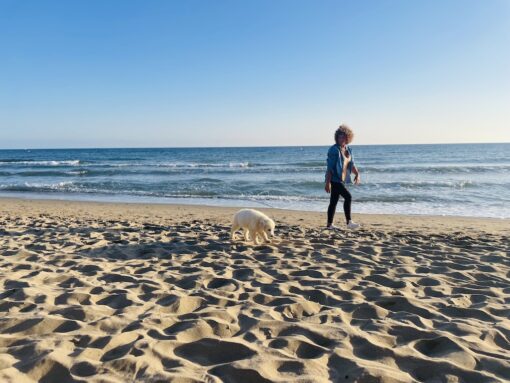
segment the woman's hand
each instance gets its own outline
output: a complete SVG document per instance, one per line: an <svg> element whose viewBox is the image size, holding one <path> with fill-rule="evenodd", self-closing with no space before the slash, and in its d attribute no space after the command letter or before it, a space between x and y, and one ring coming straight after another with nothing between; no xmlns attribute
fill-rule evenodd
<svg viewBox="0 0 510 383"><path fill-rule="evenodd" d="M355 167L354 165L352 170L355 176L354 180L354 184L357 185L359 185L361 182L360 172L356 166Z"/></svg>

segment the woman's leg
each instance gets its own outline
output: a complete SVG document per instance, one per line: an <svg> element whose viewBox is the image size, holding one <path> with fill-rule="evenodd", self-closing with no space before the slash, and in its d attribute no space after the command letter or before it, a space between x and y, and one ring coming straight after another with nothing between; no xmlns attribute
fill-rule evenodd
<svg viewBox="0 0 510 383"><path fill-rule="evenodd" d="M333 222L334 217L337 204L339 197L340 193L339 195L338 183L334 182L331 182L330 202L329 205L327 214L328 216L327 226L331 225Z"/></svg>
<svg viewBox="0 0 510 383"><path fill-rule="evenodd" d="M338 191L338 192L344 199L344 205L343 203L344 212L346 219L346 223L348 224L351 219L351 206L352 196L343 183L339 183L337 187Z"/></svg>

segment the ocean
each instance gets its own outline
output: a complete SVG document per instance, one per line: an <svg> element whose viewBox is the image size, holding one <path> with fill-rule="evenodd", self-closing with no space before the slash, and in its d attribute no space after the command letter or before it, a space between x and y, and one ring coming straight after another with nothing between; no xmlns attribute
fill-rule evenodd
<svg viewBox="0 0 510 383"><path fill-rule="evenodd" d="M324 190L324 181L327 147L298 147L200 148L92 149L0 150L0 196L11 197L127 202L196 204L228 206L269 207L299 210L326 211L329 197ZM362 174L362 185L349 186L353 199L353 213L372 213L510 218L510 143L498 144L386 145L352 145L354 159Z"/></svg>

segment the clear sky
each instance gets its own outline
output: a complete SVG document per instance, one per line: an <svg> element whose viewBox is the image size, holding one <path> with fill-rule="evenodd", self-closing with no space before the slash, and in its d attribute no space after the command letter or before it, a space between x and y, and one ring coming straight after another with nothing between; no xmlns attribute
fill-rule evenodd
<svg viewBox="0 0 510 383"><path fill-rule="evenodd" d="M84 0L80 1L0 0L0 148L77 147L324 145L331 143L333 132L340 122L348 122L356 133L355 144L482 142L510 142L510 0L408 0L346 1L254 0L176 1Z"/></svg>

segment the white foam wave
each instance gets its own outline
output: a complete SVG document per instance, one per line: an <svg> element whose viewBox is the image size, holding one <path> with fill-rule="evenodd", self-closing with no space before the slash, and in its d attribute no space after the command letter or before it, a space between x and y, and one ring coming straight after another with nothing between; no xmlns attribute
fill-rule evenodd
<svg viewBox="0 0 510 383"><path fill-rule="evenodd" d="M0 165L19 165L42 166L77 166L81 164L80 160L65 160L59 161L55 160L35 161L25 161L21 160L19 161L0 161Z"/></svg>
<svg viewBox="0 0 510 383"><path fill-rule="evenodd" d="M175 162L170 163L159 163L150 165L148 164L140 164L143 166L154 166L158 167L179 168L247 168L251 166L249 162L240 162L218 163L198 163L190 162L192 163Z"/></svg>

